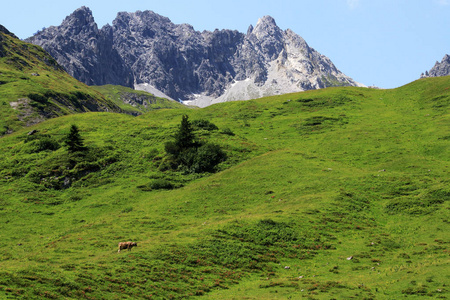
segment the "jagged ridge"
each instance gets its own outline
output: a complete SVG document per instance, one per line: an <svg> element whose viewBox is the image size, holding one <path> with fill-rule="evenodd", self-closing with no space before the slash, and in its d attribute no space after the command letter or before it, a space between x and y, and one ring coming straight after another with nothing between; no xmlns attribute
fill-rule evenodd
<svg viewBox="0 0 450 300"><path fill-rule="evenodd" d="M195 105L204 106L217 102L233 100L242 100L269 95L335 86L359 84L339 71L329 59L308 46L305 41L291 30L281 30L272 17L266 16L260 19L255 27L250 26L246 34L231 30L195 31L191 25L186 24L176 25L167 18L150 11L138 11L134 13L120 12L111 25L107 25L99 30L89 8L82 7L66 18L60 26L46 29L30 38L29 41L42 46L74 77L90 85L117 84L150 91L160 96L167 96L175 99L192 100Z"/></svg>
<svg viewBox="0 0 450 300"><path fill-rule="evenodd" d="M446 54L442 60L441 62L436 61L435 66L428 72L427 70L426 72L421 74L421 78L432 77L437 77L446 76L450 75L450 55Z"/></svg>

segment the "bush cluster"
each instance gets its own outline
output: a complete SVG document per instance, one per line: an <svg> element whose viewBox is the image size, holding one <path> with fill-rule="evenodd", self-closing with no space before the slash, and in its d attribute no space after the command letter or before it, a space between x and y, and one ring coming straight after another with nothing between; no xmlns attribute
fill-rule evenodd
<svg viewBox="0 0 450 300"><path fill-rule="evenodd" d="M167 179L159 178L160 179L156 179L149 183L145 185L141 185L137 187L143 191L162 190L170 190L175 188L176 186L175 184L168 180Z"/></svg>
<svg viewBox="0 0 450 300"><path fill-rule="evenodd" d="M72 186L81 186L85 185L96 186L106 183L108 179L102 178L98 171L106 169L110 165L119 160L119 155L110 149L92 146L86 147L77 125L72 125L68 134L63 138L58 141L53 135L37 133L37 131L31 132L24 138L24 143L17 151L28 154L32 154L46 151L50 153L39 155L43 160L35 164L31 164L26 161L20 163L12 161L9 174L15 177L24 177L34 184L39 184L40 188L47 189L60 190L68 188ZM64 145L65 151L57 151Z"/></svg>
<svg viewBox="0 0 450 300"><path fill-rule="evenodd" d="M45 96L40 94L34 93L30 93L29 95L28 93L28 98L34 101L41 103L46 103L48 100L49 99Z"/></svg>
<svg viewBox="0 0 450 300"><path fill-rule="evenodd" d="M214 124L208 120L202 119L198 119L200 120L196 120L192 121L192 125L194 129L198 130L201 129L205 130L210 131L218 130L218 127Z"/></svg>
<svg viewBox="0 0 450 300"><path fill-rule="evenodd" d="M165 144L165 150L169 157L169 162L165 161L164 164L165 169L169 165L173 168L179 169L188 173L195 173L214 172L218 164L226 160L226 154L219 145L208 143L202 143L195 140L194 130L193 126L185 114L174 137L174 141L170 141ZM200 128L208 130L218 130L217 126L210 122L205 120L199 120L195 122L197 128Z"/></svg>
<svg viewBox="0 0 450 300"><path fill-rule="evenodd" d="M50 135L44 134L40 134L36 135L32 135L28 136L25 140L26 145L25 150L25 152L30 153L37 153L43 151L49 150L50 151L54 151L60 148L60 144L52 137Z"/></svg>

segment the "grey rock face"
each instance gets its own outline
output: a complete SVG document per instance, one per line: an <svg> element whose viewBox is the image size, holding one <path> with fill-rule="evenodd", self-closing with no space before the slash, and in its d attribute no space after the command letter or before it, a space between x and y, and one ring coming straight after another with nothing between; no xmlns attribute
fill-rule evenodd
<svg viewBox="0 0 450 300"><path fill-rule="evenodd" d="M89 8L82 7L66 18L59 27L51 26L25 41L41 46L55 58L60 65L62 65L69 74L79 80L89 85L117 84L132 87L133 85L133 77L131 72L118 53L113 47L113 32L111 26L106 26L99 30L94 20L92 13Z"/></svg>
<svg viewBox="0 0 450 300"><path fill-rule="evenodd" d="M113 23L114 33L114 44L118 52L124 60L125 64L131 67L137 85L147 83L175 99L186 99L190 95L201 92L205 92L212 95L220 94L228 82L232 80L232 76L227 76L227 72L233 72L228 60L241 37L238 32L226 31L220 31L200 33L195 30L188 24L176 25L166 18L149 11L143 12L139 11L133 14L125 13L119 13Z"/></svg>
<svg viewBox="0 0 450 300"><path fill-rule="evenodd" d="M186 24L176 25L167 18L150 11L138 11L134 13L119 13L111 26L107 25L99 30L88 8L82 7L66 18L60 26L47 28L28 40L41 46L46 50L74 77L90 85L117 84L137 87L151 91L157 90L174 99L191 100L194 105L204 106L217 102L233 100L242 100L281 93L293 92L339 85L360 85L340 72L329 59L308 46L302 38L290 30L282 31L271 16L266 16L260 19L255 27L250 26L246 34L231 30L195 31L191 25Z"/></svg>
<svg viewBox="0 0 450 300"><path fill-rule="evenodd" d="M446 54L442 60L441 62L436 62L435 66L429 71L426 71L424 75L424 73L422 73L421 78L430 77L435 77L446 76L450 75L450 55Z"/></svg>

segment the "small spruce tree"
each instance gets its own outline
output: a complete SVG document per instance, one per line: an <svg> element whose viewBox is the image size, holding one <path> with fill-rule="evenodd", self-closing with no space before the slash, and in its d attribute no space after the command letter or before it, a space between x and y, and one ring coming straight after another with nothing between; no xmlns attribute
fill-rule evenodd
<svg viewBox="0 0 450 300"><path fill-rule="evenodd" d="M195 137L192 126L191 122L189 120L187 115L183 115L181 123L177 132L175 135L175 145L181 150L185 150L189 148L191 148L195 146L195 140L194 142Z"/></svg>
<svg viewBox="0 0 450 300"><path fill-rule="evenodd" d="M84 151L87 149L84 145L83 140L76 125L72 125L69 133L66 137L64 142L67 147L69 153Z"/></svg>

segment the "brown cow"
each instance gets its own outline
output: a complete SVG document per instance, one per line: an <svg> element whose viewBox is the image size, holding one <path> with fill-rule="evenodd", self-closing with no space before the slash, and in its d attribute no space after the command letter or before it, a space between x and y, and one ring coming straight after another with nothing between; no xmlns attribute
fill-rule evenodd
<svg viewBox="0 0 450 300"><path fill-rule="evenodd" d="M132 242L128 241L130 242L120 242L118 245L118 253L120 253L122 249L128 249L128 251L130 251L132 247L136 246L137 248L137 244L136 242Z"/></svg>

